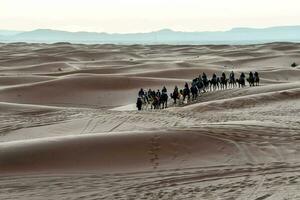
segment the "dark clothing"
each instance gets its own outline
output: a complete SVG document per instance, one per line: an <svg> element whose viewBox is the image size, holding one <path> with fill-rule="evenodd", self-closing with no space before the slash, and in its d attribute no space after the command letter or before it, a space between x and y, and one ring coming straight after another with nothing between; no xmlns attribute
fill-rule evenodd
<svg viewBox="0 0 300 200"><path fill-rule="evenodd" d="M178 94L178 88L175 88L173 92L173 94Z"/></svg>
<svg viewBox="0 0 300 200"><path fill-rule="evenodd" d="M185 88L189 89L188 83L185 83Z"/></svg>
<svg viewBox="0 0 300 200"><path fill-rule="evenodd" d="M136 106L140 112L141 108L142 110L142 102L141 98L138 98L137 101Z"/></svg>
<svg viewBox="0 0 300 200"><path fill-rule="evenodd" d="M196 94L198 92L198 88L196 86L192 86L190 89L193 94Z"/></svg>
<svg viewBox="0 0 300 200"><path fill-rule="evenodd" d="M167 89L165 87L162 89L162 93L167 93Z"/></svg>
<svg viewBox="0 0 300 200"><path fill-rule="evenodd" d="M159 99L161 95L161 92L159 90L156 94L156 95Z"/></svg>
<svg viewBox="0 0 300 200"><path fill-rule="evenodd" d="M207 81L207 77L205 73L204 72L202 76L203 82L206 82Z"/></svg>
<svg viewBox="0 0 300 200"><path fill-rule="evenodd" d="M140 97L144 96L144 91L141 89L138 94L139 98Z"/></svg>
<svg viewBox="0 0 300 200"><path fill-rule="evenodd" d="M155 98L156 94L155 90L154 92L153 90L151 93L152 98Z"/></svg>

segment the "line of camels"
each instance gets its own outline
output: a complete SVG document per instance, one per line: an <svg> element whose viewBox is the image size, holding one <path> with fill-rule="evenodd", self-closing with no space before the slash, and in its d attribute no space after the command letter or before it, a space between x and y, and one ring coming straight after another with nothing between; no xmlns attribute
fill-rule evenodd
<svg viewBox="0 0 300 200"><path fill-rule="evenodd" d="M150 89L146 92L142 87L138 93L138 97L137 99L136 106L138 110L159 109L164 109L168 107L168 101L169 97L174 100L174 105L182 105L187 102L197 100L197 99L201 93L205 93L209 91L224 90L228 88L233 88L237 87L242 88L246 86L246 81L248 82L250 87L259 86L259 77L258 72L249 72L248 78L242 71L239 78L235 78L233 70L229 75L228 79L224 71L219 78L214 72L211 79L208 79L206 74L204 73L193 79L190 85L186 82L183 89L179 89L176 85L173 92L169 96L165 85L160 92L160 90L155 91L155 90Z"/></svg>

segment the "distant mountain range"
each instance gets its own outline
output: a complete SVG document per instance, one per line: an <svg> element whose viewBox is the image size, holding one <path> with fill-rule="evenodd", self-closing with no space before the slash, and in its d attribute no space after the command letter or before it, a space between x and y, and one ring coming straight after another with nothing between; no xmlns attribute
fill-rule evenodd
<svg viewBox="0 0 300 200"><path fill-rule="evenodd" d="M254 43L277 42L300 42L300 26L279 26L281 27L261 28L262 29L254 28L235 28L228 31L200 32L187 32L175 31L168 29L145 33L130 33L126 34L116 33L111 34L109 33L83 32L71 32L47 29L39 29L31 31L21 32L23 31L14 31L0 30L0 42L22 42L45 43L67 42L74 43L84 43L88 44L95 43L129 44L249 44Z"/></svg>

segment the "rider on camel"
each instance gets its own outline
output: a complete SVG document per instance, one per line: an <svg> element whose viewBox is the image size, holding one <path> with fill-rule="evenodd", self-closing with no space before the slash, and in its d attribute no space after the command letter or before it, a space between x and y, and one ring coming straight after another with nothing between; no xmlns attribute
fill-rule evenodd
<svg viewBox="0 0 300 200"><path fill-rule="evenodd" d="M167 93L167 90L165 86L164 86L162 90L162 93Z"/></svg>
<svg viewBox="0 0 300 200"><path fill-rule="evenodd" d="M224 78L226 78L226 75L224 71L222 74L223 79Z"/></svg>
<svg viewBox="0 0 300 200"><path fill-rule="evenodd" d="M177 84L174 89L174 93L178 93L178 89Z"/></svg>
<svg viewBox="0 0 300 200"><path fill-rule="evenodd" d="M252 71L250 71L249 76L249 78L253 78L253 75Z"/></svg>
<svg viewBox="0 0 300 200"><path fill-rule="evenodd" d="M143 88L141 88L138 94L139 97L143 97L145 94Z"/></svg>
<svg viewBox="0 0 300 200"><path fill-rule="evenodd" d="M230 79L233 80L235 79L235 75L233 71L231 71L230 75Z"/></svg>
<svg viewBox="0 0 300 200"><path fill-rule="evenodd" d="M203 81L206 81L207 80L207 76L203 71L202 77Z"/></svg>
<svg viewBox="0 0 300 200"><path fill-rule="evenodd" d="M174 100L175 105L176 103L176 101L179 97L179 93L177 85L176 85L172 94L171 95L171 96Z"/></svg>
<svg viewBox="0 0 300 200"><path fill-rule="evenodd" d="M243 80L245 77L245 75L243 71L240 76Z"/></svg>
<svg viewBox="0 0 300 200"><path fill-rule="evenodd" d="M161 93L159 89L158 88L156 95L159 99L161 95Z"/></svg>
<svg viewBox="0 0 300 200"><path fill-rule="evenodd" d="M150 88L147 93L148 93L148 96L149 98L152 94L152 90Z"/></svg>
<svg viewBox="0 0 300 200"><path fill-rule="evenodd" d="M187 82L185 84L185 88L188 89L189 89L189 86Z"/></svg>
<svg viewBox="0 0 300 200"><path fill-rule="evenodd" d="M214 73L212 77L215 81L217 77L218 76Z"/></svg>

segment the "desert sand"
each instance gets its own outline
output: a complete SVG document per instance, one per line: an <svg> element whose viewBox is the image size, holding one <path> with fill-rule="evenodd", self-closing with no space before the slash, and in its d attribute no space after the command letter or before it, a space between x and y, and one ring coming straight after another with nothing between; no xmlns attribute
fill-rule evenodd
<svg viewBox="0 0 300 200"><path fill-rule="evenodd" d="M181 45L87 45L63 43L49 44L37 44L17 43L15 44L0 44L0 199L197 199L238 199L269 200L300 199L300 67L290 67L293 62L300 64L300 43L275 43L256 45L209 45L203 46ZM258 71L261 78L261 85L257 87L235 88L204 93L197 101L183 106L171 106L164 110L152 110L136 111L134 106L139 88L161 89L165 85L170 93L176 84L182 88L186 81L190 81L204 71L210 78L213 73L220 75L224 71L228 74L233 70L237 75L242 72Z"/></svg>

